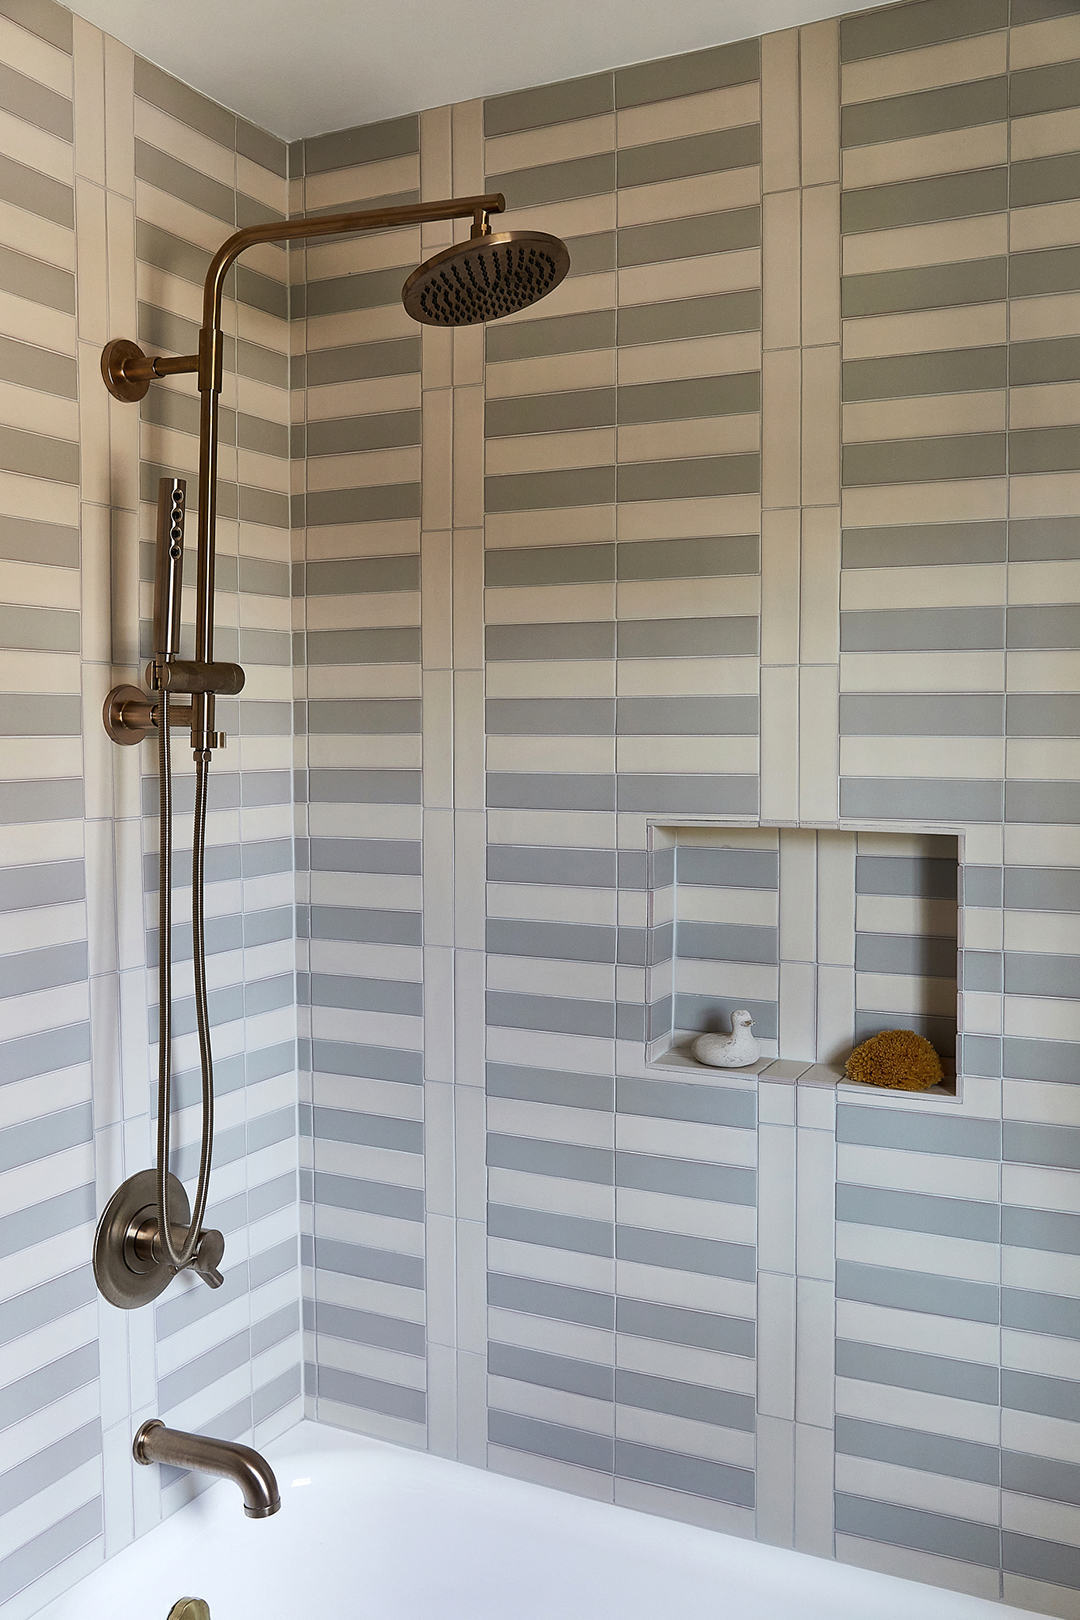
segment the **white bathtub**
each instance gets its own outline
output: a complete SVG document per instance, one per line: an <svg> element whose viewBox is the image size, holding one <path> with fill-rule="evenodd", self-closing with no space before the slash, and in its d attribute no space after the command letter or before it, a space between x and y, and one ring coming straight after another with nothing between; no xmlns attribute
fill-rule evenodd
<svg viewBox="0 0 1080 1620"><path fill-rule="evenodd" d="M207 1599L213 1620L869 1620L1008 1620L1022 1611L586 1500L305 1422L267 1449L281 1486L282 1510L266 1522L246 1519L238 1489L228 1481L216 1485L41 1611L37 1620L163 1620L181 1595Z"/></svg>

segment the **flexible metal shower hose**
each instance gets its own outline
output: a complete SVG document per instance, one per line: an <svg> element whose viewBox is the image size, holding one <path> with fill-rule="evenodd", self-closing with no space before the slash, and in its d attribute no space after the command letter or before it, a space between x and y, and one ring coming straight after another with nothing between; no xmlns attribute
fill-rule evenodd
<svg viewBox="0 0 1080 1620"><path fill-rule="evenodd" d="M195 794L192 857L192 917L195 996L202 1088L202 1120L199 1174L191 1224L180 1248L176 1248L168 1216L167 1185L170 1151L172 1058L172 779L169 728L170 695L166 689L159 693L158 740L159 793L159 1014L157 1168L158 1226L165 1258L177 1270L189 1265L195 1253L205 1213L211 1169L214 1103L212 1056L207 1001L205 949L205 851L209 750L195 750Z"/></svg>

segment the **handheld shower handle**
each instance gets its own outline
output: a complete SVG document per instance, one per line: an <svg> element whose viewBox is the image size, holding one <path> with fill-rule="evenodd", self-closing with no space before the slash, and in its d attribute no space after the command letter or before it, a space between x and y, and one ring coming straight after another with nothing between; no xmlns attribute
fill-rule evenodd
<svg viewBox="0 0 1080 1620"><path fill-rule="evenodd" d="M172 660L179 652L180 632L186 480L164 478L159 483L153 630L153 651L157 657Z"/></svg>

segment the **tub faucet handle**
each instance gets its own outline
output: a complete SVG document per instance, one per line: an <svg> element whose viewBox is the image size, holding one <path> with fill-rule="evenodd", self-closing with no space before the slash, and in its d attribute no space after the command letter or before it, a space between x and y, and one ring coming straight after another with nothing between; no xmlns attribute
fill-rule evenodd
<svg viewBox="0 0 1080 1620"><path fill-rule="evenodd" d="M196 1598L181 1598L169 1612L168 1620L210 1620L210 1610L204 1599Z"/></svg>
<svg viewBox="0 0 1080 1620"><path fill-rule="evenodd" d="M224 1277L218 1268L223 1257L225 1246L225 1241L222 1233L214 1229L204 1229L200 1234L191 1264L193 1268L208 1285L213 1288L220 1287L224 1281Z"/></svg>

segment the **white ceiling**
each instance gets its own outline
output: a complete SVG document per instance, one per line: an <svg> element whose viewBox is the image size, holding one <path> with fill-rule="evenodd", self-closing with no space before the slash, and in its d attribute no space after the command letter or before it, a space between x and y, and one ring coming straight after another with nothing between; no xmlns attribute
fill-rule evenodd
<svg viewBox="0 0 1080 1620"><path fill-rule="evenodd" d="M163 68L257 124L288 140L392 117L404 113L549 82L751 36L836 14L837 0L567 0L80 0L71 8ZM844 11L868 9L880 0L847 0Z"/></svg>

